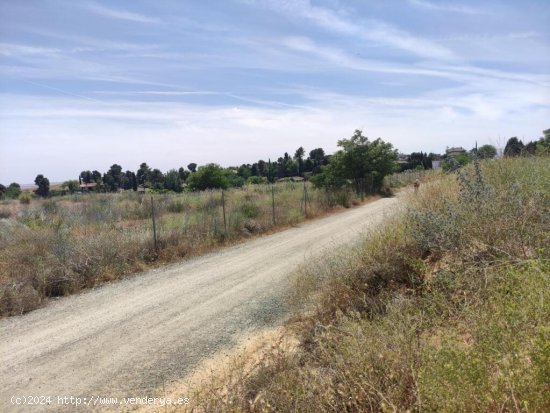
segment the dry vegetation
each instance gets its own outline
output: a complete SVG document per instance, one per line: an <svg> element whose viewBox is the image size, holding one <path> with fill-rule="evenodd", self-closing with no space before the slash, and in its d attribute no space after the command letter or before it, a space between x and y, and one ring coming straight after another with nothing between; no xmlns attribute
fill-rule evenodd
<svg viewBox="0 0 550 413"><path fill-rule="evenodd" d="M295 276L295 293L289 300L296 314L286 327L288 335L298 337L300 345L292 352L276 344L256 361L251 372L241 358L225 376L232 380L221 381L214 376L186 395L193 403L178 411L211 412L385 412L424 411L453 412L550 412L550 163L548 158L520 158L484 162L424 185L417 194L412 194L408 210L360 244L302 268Z"/></svg>
<svg viewBox="0 0 550 413"><path fill-rule="evenodd" d="M44 298L69 294L148 267L203 253L219 246L328 213L342 206L348 207L359 202L348 189L335 193L313 190L308 184L308 203L304 205L304 185L292 182L277 184L274 189L275 209L275 224L273 223L271 186L257 185L228 191L224 193L226 214L224 223L221 191L178 194L154 195L157 236L157 249L154 245L150 196L131 192L116 194L87 194L40 200L25 198L25 202L3 201L0 205L0 316L18 314L34 309L42 303Z"/></svg>

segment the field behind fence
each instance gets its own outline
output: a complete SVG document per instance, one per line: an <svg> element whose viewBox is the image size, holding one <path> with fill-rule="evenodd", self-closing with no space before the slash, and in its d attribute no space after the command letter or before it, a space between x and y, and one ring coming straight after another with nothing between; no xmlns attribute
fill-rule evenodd
<svg viewBox="0 0 550 413"><path fill-rule="evenodd" d="M168 262L209 251L220 245L270 231L275 228L295 225L304 220L325 214L340 206L348 207L359 202L351 189L331 191L313 189L309 184L288 182L274 185L252 185L241 189L175 194L143 194L132 192L109 194L84 194L34 201L27 205L12 201L5 201L0 204L0 277L0 315L18 314L36 308L45 297L65 295L119 277L124 274L146 269L154 262Z"/></svg>

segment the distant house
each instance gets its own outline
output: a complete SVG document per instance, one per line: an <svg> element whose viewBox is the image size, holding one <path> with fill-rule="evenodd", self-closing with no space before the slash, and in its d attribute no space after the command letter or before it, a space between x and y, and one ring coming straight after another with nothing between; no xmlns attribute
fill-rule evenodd
<svg viewBox="0 0 550 413"><path fill-rule="evenodd" d="M441 167L441 161L437 160L433 160L432 163L432 168L435 169L440 169Z"/></svg>
<svg viewBox="0 0 550 413"><path fill-rule="evenodd" d="M97 185L97 183L93 182L91 183L81 183L80 186L81 189L87 191L93 190Z"/></svg>
<svg viewBox="0 0 550 413"><path fill-rule="evenodd" d="M459 156L466 153L466 151L464 148L460 147L453 147L451 148L447 148L446 151L446 155L449 156L454 157Z"/></svg>

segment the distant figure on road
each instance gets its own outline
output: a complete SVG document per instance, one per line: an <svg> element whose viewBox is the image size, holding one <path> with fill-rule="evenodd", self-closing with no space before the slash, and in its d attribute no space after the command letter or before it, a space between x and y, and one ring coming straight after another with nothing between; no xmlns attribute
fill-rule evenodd
<svg viewBox="0 0 550 413"><path fill-rule="evenodd" d="M414 188L415 192L417 192L419 188L420 184L419 178L418 180L417 178L414 183Z"/></svg>

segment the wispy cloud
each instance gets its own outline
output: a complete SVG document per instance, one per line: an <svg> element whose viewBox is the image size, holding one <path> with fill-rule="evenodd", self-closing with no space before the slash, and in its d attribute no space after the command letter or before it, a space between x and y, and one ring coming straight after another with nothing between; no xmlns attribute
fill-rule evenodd
<svg viewBox="0 0 550 413"><path fill-rule="evenodd" d="M358 71L373 72L388 74L394 74L415 75L438 78L442 78L466 84L479 79L496 79L528 83L548 87L550 80L550 76L539 75L527 73L511 73L500 70L483 69L466 65L453 65L433 63L401 64L361 58L350 54L342 50L320 45L308 38L302 37L289 37L281 40L281 45L295 51L312 55L319 59L318 65L325 61L332 65Z"/></svg>
<svg viewBox="0 0 550 413"><path fill-rule="evenodd" d="M140 23L158 23L161 21L159 18L147 16L142 14L137 13L125 10L117 9L110 8L98 3L94 2L88 2L84 4L85 8L94 13L108 18L130 21Z"/></svg>
<svg viewBox="0 0 550 413"><path fill-rule="evenodd" d="M440 2L438 3L430 1L424 0L408 0L410 4L416 7L428 10L449 12L467 14L473 15L482 14L486 13L480 9L464 5L456 4L445 2Z"/></svg>
<svg viewBox="0 0 550 413"><path fill-rule="evenodd" d="M21 44L7 43L0 43L0 55L4 56L9 57L36 55L51 55L60 52L60 49L54 48L49 48L33 46Z"/></svg>
<svg viewBox="0 0 550 413"><path fill-rule="evenodd" d="M312 5L309 0L294 0L290 1L278 0L271 0L267 3L270 8L292 19L299 18L309 21L327 30L350 36L354 36L365 40L392 47L426 58L452 60L456 58L452 51L430 40L408 33L380 20L370 19L361 24L356 23L357 20L349 17L342 11Z"/></svg>

